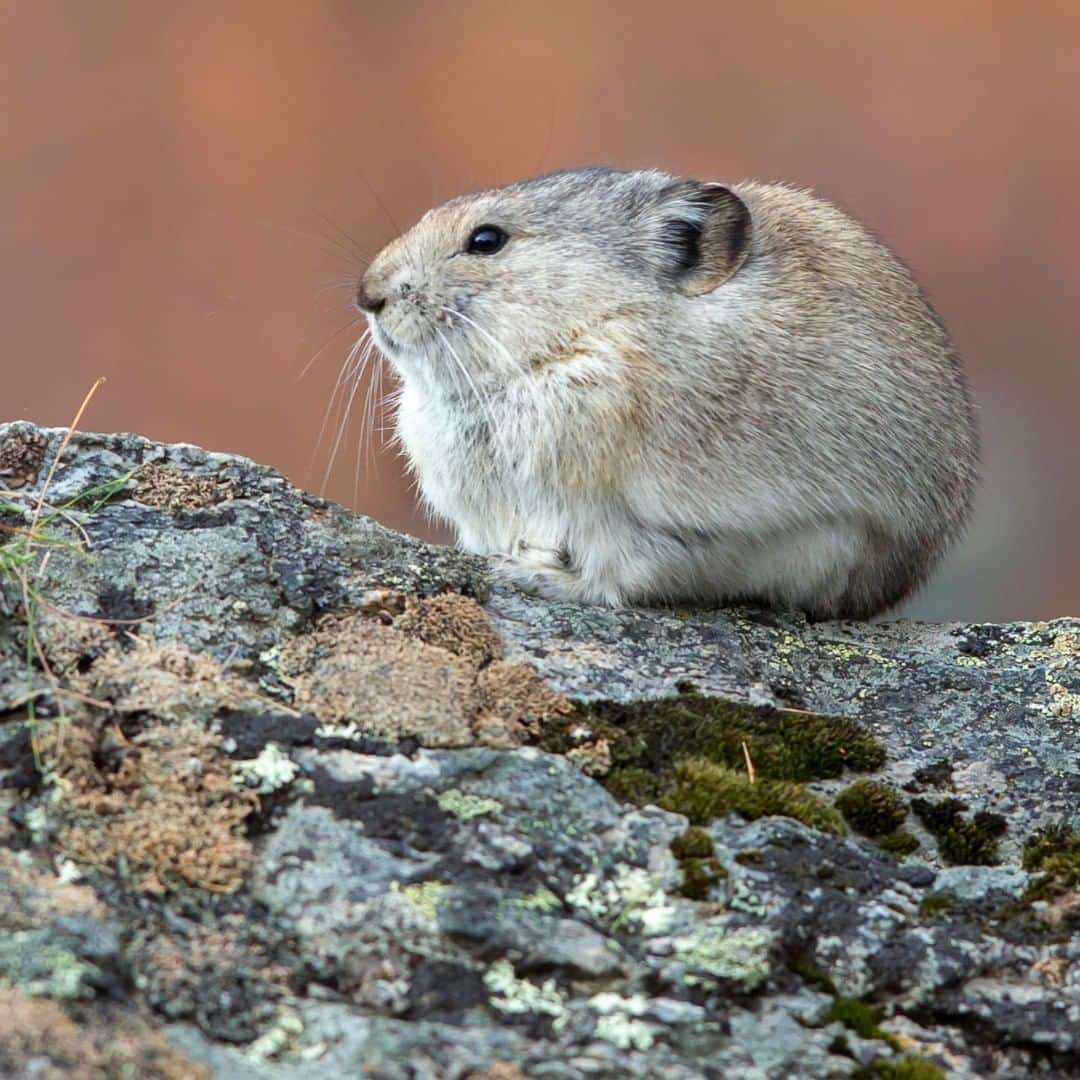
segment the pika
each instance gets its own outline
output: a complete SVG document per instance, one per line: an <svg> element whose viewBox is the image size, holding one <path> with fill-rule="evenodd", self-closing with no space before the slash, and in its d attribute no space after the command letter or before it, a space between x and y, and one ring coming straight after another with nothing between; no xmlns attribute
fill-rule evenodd
<svg viewBox="0 0 1080 1080"><path fill-rule="evenodd" d="M541 596L610 605L754 603L801 610L814 619L871 617L897 604L920 585L968 519L980 455L968 386L946 331L907 269L860 224L828 202L805 190L778 184L701 182L658 172L589 167L562 171L459 197L433 209L378 254L359 281L357 297L375 343L400 377L396 429L428 509L453 525L462 548L494 557L503 578Z"/></svg>

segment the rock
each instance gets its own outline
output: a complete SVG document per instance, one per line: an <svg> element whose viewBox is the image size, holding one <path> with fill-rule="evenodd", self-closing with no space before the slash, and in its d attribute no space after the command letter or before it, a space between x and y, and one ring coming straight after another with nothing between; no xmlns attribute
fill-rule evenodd
<svg viewBox="0 0 1080 1080"><path fill-rule="evenodd" d="M46 491L41 488L65 433L20 423L0 425L0 471L10 475L1 518L0 617L0 977L27 1034L0 1040L5 1071L64 1069L79 1038L91 1040L94 1068L109 1069L107 1032L137 1073L241 1078L579 1078L606 1077L1063 1076L1080 1069L1080 621L995 626L821 623L770 610L610 610L544 602L489 584L484 561L401 536L291 487L279 474L243 459L121 435L75 434ZM41 1034L50 1024L63 1034L52 1050Z"/></svg>

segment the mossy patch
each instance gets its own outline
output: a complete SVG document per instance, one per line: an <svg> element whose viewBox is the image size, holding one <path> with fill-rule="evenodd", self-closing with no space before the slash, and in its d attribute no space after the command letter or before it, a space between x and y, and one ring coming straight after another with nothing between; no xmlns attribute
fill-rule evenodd
<svg viewBox="0 0 1080 1080"><path fill-rule="evenodd" d="M546 727L541 743L544 749L565 754L583 729L605 744L612 766L603 781L615 797L637 803L651 802L688 816L695 825L732 812L751 819L771 814L785 815L834 833L846 832L840 813L802 786L806 780L840 777L846 769L871 770L885 764L885 748L864 726L847 718L745 705L685 692L673 698L624 704L605 702L579 706L575 713Z"/></svg>
<svg viewBox="0 0 1080 1080"><path fill-rule="evenodd" d="M929 1060L913 1055L903 1055L898 1057L878 1059L854 1074L855 1080L946 1080L946 1072Z"/></svg>
<svg viewBox="0 0 1080 1080"><path fill-rule="evenodd" d="M883 745L866 727L849 718L739 704L694 693L684 693L671 698L625 704L604 702L581 706L579 714L568 718L561 731L557 726L548 734L545 748L561 752L570 747L557 745L561 735L565 741L568 728L584 723L609 742L613 767L638 767L656 773L682 758L701 757L733 769L745 769L748 755L759 778L800 782L843 776L844 770L871 771L884 765L886 757Z"/></svg>
<svg viewBox="0 0 1080 1080"><path fill-rule="evenodd" d="M357 735L388 739L415 738L425 747L456 747L480 744L508 749L538 737L547 721L570 714L574 708L564 696L551 689L532 665L498 659L500 644L482 609L473 600L457 595L422 599L400 598L383 589L371 603L376 615L331 613L323 617L312 632L287 640L276 656L276 675L292 688L294 707L317 716L324 725L356 725ZM404 612L394 621L392 610L401 605Z"/></svg>
<svg viewBox="0 0 1080 1080"><path fill-rule="evenodd" d="M130 876L138 890L157 894L183 883L214 892L229 893L240 886L254 855L245 833L245 820L259 805L255 793L238 787L232 780L230 765L219 738L193 719L165 724L154 719L129 729L130 736L112 725L101 727L92 722L52 726L43 733L44 758L51 763L49 777L52 794L50 817L55 819L57 848L76 863Z"/></svg>
<svg viewBox="0 0 1080 1080"><path fill-rule="evenodd" d="M836 798L835 804L851 827L857 832L870 837L878 837L895 832L906 820L908 809L905 799L892 786L873 780L859 780L848 787Z"/></svg>
<svg viewBox="0 0 1080 1080"><path fill-rule="evenodd" d="M930 765L922 767L916 770L913 776L913 783L909 786L914 790L920 790L925 787L943 789L950 784L953 771L953 764L947 759L940 759Z"/></svg>
<svg viewBox="0 0 1080 1080"><path fill-rule="evenodd" d="M196 475L163 462L146 462L139 470L134 482L132 493L135 499L144 504L172 513L185 510L198 510L237 498L240 494L234 481L221 476L209 475Z"/></svg>
<svg viewBox="0 0 1080 1080"><path fill-rule="evenodd" d="M4 435L0 440L0 488L11 490L19 489L35 480L43 462L48 443L45 433L27 424L14 423L8 426Z"/></svg>
<svg viewBox="0 0 1080 1080"><path fill-rule="evenodd" d="M918 839L911 833L901 828L891 833L876 839L878 846L891 853L898 856L909 855L919 849L920 845Z"/></svg>
<svg viewBox="0 0 1080 1080"><path fill-rule="evenodd" d="M955 898L946 894L930 894L923 899L919 908L920 915L927 918L943 917L949 915L954 911L956 904Z"/></svg>
<svg viewBox="0 0 1080 1080"><path fill-rule="evenodd" d="M943 861L951 865L997 865L1001 860L997 841L1007 830L1007 822L999 815L981 811L970 817L963 816L968 804L957 798L947 798L935 802L924 798L915 798L911 804L912 809L937 840L939 853Z"/></svg>
<svg viewBox="0 0 1080 1080"><path fill-rule="evenodd" d="M797 783L762 779L752 782L746 774L700 757L678 761L672 768L669 780L661 786L653 800L666 809L683 814L696 824L704 824L719 816L736 813L750 820L769 815L787 816L830 833L843 834L845 829L841 815L823 799Z"/></svg>
<svg viewBox="0 0 1080 1080"><path fill-rule="evenodd" d="M745 866L761 865L764 861L764 855L760 848L746 848L737 852L734 857L736 863Z"/></svg>
<svg viewBox="0 0 1080 1080"><path fill-rule="evenodd" d="M883 1041L894 1048L899 1049L899 1043L896 1037L885 1031L879 1025L882 1012L879 1008L860 998L848 997L837 997L833 1002L825 1018L825 1023L839 1022L862 1038Z"/></svg>
<svg viewBox="0 0 1080 1080"><path fill-rule="evenodd" d="M790 970L808 984L823 992L831 995L835 995L835 986L829 974L805 956L796 956L787 964Z"/></svg>
<svg viewBox="0 0 1080 1080"><path fill-rule="evenodd" d="M1022 862L1026 870L1043 873L1047 876L1031 882L1025 894L1026 900L1054 900L1069 893L1080 891L1080 830L1067 825L1059 825L1050 827L1035 834L1025 843Z"/></svg>
<svg viewBox="0 0 1080 1080"><path fill-rule="evenodd" d="M706 830L698 826L692 826L670 843L671 850L680 864L683 880L677 891L683 896L695 900L705 900L717 882L728 877L728 872L715 856L713 841Z"/></svg>
<svg viewBox="0 0 1080 1080"><path fill-rule="evenodd" d="M473 600L456 593L444 593L433 597L403 597L403 613L393 621L395 629L426 644L440 647L464 659L478 668L502 658L503 652L501 641L482 608Z"/></svg>

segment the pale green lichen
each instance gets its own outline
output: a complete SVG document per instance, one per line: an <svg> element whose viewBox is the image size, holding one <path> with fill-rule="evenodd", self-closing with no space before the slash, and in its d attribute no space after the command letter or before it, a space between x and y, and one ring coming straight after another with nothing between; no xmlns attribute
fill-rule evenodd
<svg viewBox="0 0 1080 1080"><path fill-rule="evenodd" d="M656 1039L660 1026L636 1019L649 1011L649 1001L644 994L634 994L627 998L608 992L594 995L589 1000L589 1008L600 1016L596 1023L596 1038L610 1042L621 1050L648 1050Z"/></svg>
<svg viewBox="0 0 1080 1080"><path fill-rule="evenodd" d="M549 979L539 986L525 979L519 979L515 974L511 962L504 958L495 962L483 977L484 984L492 995L491 1002L492 1006L508 1014L540 1013L559 1018L565 1011L565 999L553 979Z"/></svg>
<svg viewBox="0 0 1080 1080"><path fill-rule="evenodd" d="M726 906L731 910L763 917L768 914L770 910L769 906L759 894L754 891L746 877L740 876L734 879Z"/></svg>
<svg viewBox="0 0 1080 1080"><path fill-rule="evenodd" d="M354 720L347 723L339 723L325 722L319 725L316 730L316 735L323 738L337 738L347 740L358 740L366 734Z"/></svg>
<svg viewBox="0 0 1080 1080"><path fill-rule="evenodd" d="M50 814L47 806L43 804L31 807L25 812L24 819L25 825L35 845L41 845L47 842L50 830Z"/></svg>
<svg viewBox="0 0 1080 1080"><path fill-rule="evenodd" d="M244 1048L244 1056L255 1064L265 1064L285 1051L304 1031L304 1024L293 1009L283 1008L277 1014L271 1026Z"/></svg>
<svg viewBox="0 0 1080 1080"><path fill-rule="evenodd" d="M774 647L774 661L790 668L791 664L790 656L798 649L805 649L805 644L798 636L777 627L773 635L776 640Z"/></svg>
<svg viewBox="0 0 1080 1080"><path fill-rule="evenodd" d="M670 929L675 910L657 880L645 870L620 863L616 868L613 879L601 880L592 872L579 877L566 898L571 905L608 924L613 931L626 923L638 923L646 936L661 934Z"/></svg>
<svg viewBox="0 0 1080 1080"><path fill-rule="evenodd" d="M390 891L401 895L412 907L415 911L424 917L434 921L437 917L438 905L449 886L439 881L428 881L404 885L394 880L390 886Z"/></svg>
<svg viewBox="0 0 1080 1080"><path fill-rule="evenodd" d="M1043 709L1044 714L1061 719L1066 719L1076 716L1080 716L1080 693L1070 691L1068 687L1058 683L1054 683L1049 686L1050 701Z"/></svg>
<svg viewBox="0 0 1080 1080"><path fill-rule="evenodd" d="M641 1016L648 1010L649 1002L645 995L639 993L626 997L615 992L605 991L593 995L588 1001L589 1008L601 1015L606 1015L614 1013L622 1013L633 1016Z"/></svg>
<svg viewBox="0 0 1080 1080"><path fill-rule="evenodd" d="M898 666L898 662L885 656L879 652L854 643L846 642L821 641L818 644L821 651L839 660L847 662L857 658L862 658L871 660L882 666L889 668L894 668Z"/></svg>
<svg viewBox="0 0 1080 1080"><path fill-rule="evenodd" d="M955 663L960 666L973 667L980 667L986 665L986 661L980 657L969 655L959 655L955 657Z"/></svg>
<svg viewBox="0 0 1080 1080"><path fill-rule="evenodd" d="M647 1052L655 1043L654 1026L621 1014L613 1014L599 1017L594 1033L596 1037L610 1043L623 1050L632 1049Z"/></svg>
<svg viewBox="0 0 1080 1080"><path fill-rule="evenodd" d="M47 931L37 929L13 932L0 937L0 984L9 983L28 995L48 997L59 1001L94 997L93 985L102 977L100 971L93 965L82 960L73 952L49 941Z"/></svg>
<svg viewBox="0 0 1080 1080"><path fill-rule="evenodd" d="M771 970L769 954L773 939L771 933L764 929L746 928L729 930L725 925L705 924L687 935L673 938L674 953L687 967L686 984L710 987L724 981L733 982L748 990L754 989L767 978Z"/></svg>
<svg viewBox="0 0 1080 1080"><path fill-rule="evenodd" d="M622 1049L648 1050L655 1043L655 1034L661 1029L656 1025L637 1019L646 1013L649 1007L649 1000L641 993L628 997L612 992L600 992L588 1000L588 1007L599 1015L595 1031L596 1037L603 1039Z"/></svg>
<svg viewBox="0 0 1080 1080"><path fill-rule="evenodd" d="M473 795L456 788L450 788L440 793L437 798L437 803L440 809L466 821L484 815L497 813L503 809L503 803L493 798Z"/></svg>
<svg viewBox="0 0 1080 1080"><path fill-rule="evenodd" d="M300 768L274 743L267 743L256 758L234 761L231 767L233 782L254 789L261 794L269 794L286 786L295 778Z"/></svg>
<svg viewBox="0 0 1080 1080"><path fill-rule="evenodd" d="M533 893L518 897L514 897L501 901L504 905L532 910L545 911L557 909L563 905L560 898L550 890L542 886Z"/></svg>

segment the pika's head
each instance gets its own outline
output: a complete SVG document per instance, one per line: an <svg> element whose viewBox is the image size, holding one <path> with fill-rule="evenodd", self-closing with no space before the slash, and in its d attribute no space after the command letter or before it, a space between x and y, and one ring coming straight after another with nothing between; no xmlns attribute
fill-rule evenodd
<svg viewBox="0 0 1080 1080"><path fill-rule="evenodd" d="M579 335L614 315L638 312L651 321L676 299L702 298L736 274L748 254L751 232L750 212L735 193L723 185L679 179L658 171L629 172L592 167L548 175L456 198L427 212L414 227L380 251L359 282L356 304L366 313L375 341L405 379L417 375L456 387L460 371L471 379L508 380L568 348Z"/></svg>

